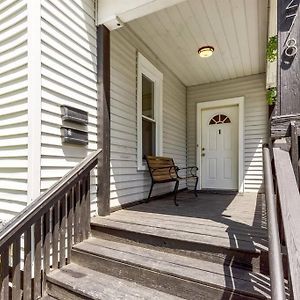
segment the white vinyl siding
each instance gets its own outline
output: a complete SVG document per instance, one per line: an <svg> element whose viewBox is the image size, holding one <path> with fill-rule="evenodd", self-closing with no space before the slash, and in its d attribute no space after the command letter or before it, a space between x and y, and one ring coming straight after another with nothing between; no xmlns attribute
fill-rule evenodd
<svg viewBox="0 0 300 300"><path fill-rule="evenodd" d="M138 171L137 152L137 100L136 95L137 55L137 51L143 54L157 69L163 73L163 113L162 117L163 121L163 155L173 157L176 164L182 167L186 166L186 88L167 67L157 60L153 54L131 31L126 28L119 29L121 30L111 32L111 206L114 207L131 202L144 199L147 197L150 187L150 179L147 171ZM174 184L169 184L156 185L153 195L170 191ZM186 182L182 180L180 188L186 187Z"/></svg>
<svg viewBox="0 0 300 300"><path fill-rule="evenodd" d="M245 192L257 192L262 190L263 175L262 146L267 140L268 107L265 98L265 74L260 74L214 83L188 87L187 92L187 105L188 115L187 120L188 142L188 163L191 165L196 165L196 104L200 102L227 99L241 96L245 97L245 117L244 158L245 162L244 167L244 174Z"/></svg>
<svg viewBox="0 0 300 300"><path fill-rule="evenodd" d="M6 221L13 217L25 207L27 203L27 184L28 130L27 113L28 115L27 101L27 1L8 0L0 2L0 220Z"/></svg>
<svg viewBox="0 0 300 300"><path fill-rule="evenodd" d="M94 0L81 1L71 0L67 1L61 0L42 0L41 23L41 49L42 53L41 62L42 86L42 122L41 153L41 192L46 190L76 165L91 152L97 149L97 98L96 55L96 29L94 15ZM62 122L60 105L68 105L88 112L88 125L85 127L71 123ZM61 125L88 131L88 146L61 143ZM92 181L92 202L96 202L96 184L95 177ZM92 208L95 212L95 204Z"/></svg>

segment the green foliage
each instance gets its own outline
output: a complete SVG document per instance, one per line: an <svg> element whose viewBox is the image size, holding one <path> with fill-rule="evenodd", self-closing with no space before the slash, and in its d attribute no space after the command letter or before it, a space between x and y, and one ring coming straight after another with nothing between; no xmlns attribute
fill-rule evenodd
<svg viewBox="0 0 300 300"><path fill-rule="evenodd" d="M268 105L272 105L276 103L277 97L277 91L276 87L272 87L272 88L267 89L266 96L266 98Z"/></svg>
<svg viewBox="0 0 300 300"><path fill-rule="evenodd" d="M266 57L267 61L272 62L274 62L277 58L277 36L273 36L269 38L267 45L266 53Z"/></svg>

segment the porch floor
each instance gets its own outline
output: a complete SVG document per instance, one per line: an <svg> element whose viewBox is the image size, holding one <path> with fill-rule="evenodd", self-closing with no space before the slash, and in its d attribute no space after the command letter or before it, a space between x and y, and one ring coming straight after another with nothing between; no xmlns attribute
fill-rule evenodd
<svg viewBox="0 0 300 300"><path fill-rule="evenodd" d="M164 198L117 211L104 218L100 216L102 225L113 226L127 230L179 240L187 240L192 242L239 250L249 252L263 252L267 250L267 235L266 222L265 203L262 195L258 195L251 193L246 193L242 195L234 194L225 194L199 193L197 199L192 192L182 192L178 194L178 202L180 206L176 207L173 202L173 196L169 196Z"/></svg>

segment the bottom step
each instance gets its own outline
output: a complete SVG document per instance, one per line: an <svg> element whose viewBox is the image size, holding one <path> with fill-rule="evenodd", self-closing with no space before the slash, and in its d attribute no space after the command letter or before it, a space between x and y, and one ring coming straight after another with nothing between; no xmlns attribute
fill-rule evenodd
<svg viewBox="0 0 300 300"><path fill-rule="evenodd" d="M144 299L159 300L179 300L180 298L163 293L150 288L145 287L132 282L114 277L73 264L70 264L62 268L49 273L47 277L47 289L49 296L59 299L70 300L96 299L107 300L115 300L119 299L130 300Z"/></svg>
<svg viewBox="0 0 300 300"><path fill-rule="evenodd" d="M72 261L77 264L94 270L100 272L126 280L133 281L141 285L170 294L191 300L208 299L216 300L233 299L269 299L268 291L269 285L269 278L261 274L248 271L188 257L145 248L138 246L126 244L95 238L90 238L72 247Z"/></svg>

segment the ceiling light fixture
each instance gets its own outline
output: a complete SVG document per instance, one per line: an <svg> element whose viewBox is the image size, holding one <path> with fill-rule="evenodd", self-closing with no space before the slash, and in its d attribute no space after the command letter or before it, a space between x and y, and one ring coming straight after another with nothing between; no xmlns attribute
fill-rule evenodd
<svg viewBox="0 0 300 300"><path fill-rule="evenodd" d="M211 56L212 56L212 55L214 51L214 47L210 46L203 46L205 47L201 47L198 51L199 56L203 58L207 58Z"/></svg>

